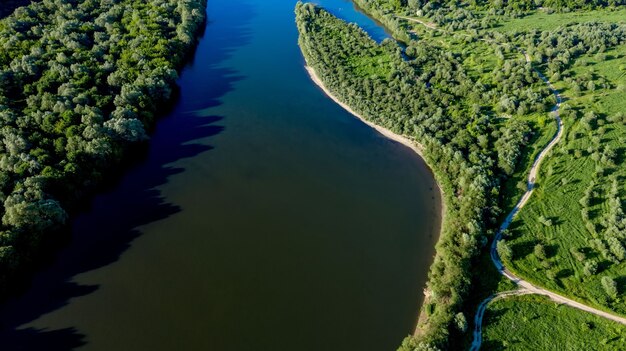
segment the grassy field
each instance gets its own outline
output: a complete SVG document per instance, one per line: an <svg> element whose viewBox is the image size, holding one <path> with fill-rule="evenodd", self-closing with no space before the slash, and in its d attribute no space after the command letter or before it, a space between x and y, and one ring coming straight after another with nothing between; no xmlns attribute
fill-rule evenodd
<svg viewBox="0 0 626 351"><path fill-rule="evenodd" d="M491 303L487 310L485 316L485 327L483 331L483 346L480 350L504 350L563 351L600 350L615 351L626 350L626 326L605 319L567 306L557 304L541 296L524 295L505 298Z"/></svg>
<svg viewBox="0 0 626 351"><path fill-rule="evenodd" d="M561 13L550 14L542 11L538 11L533 14L520 19L515 19L503 20L495 29L502 32L537 30L542 31L549 31L561 26L573 23L582 23L595 21L604 22L626 22L626 9L622 9L616 10L601 10L581 12Z"/></svg>
<svg viewBox="0 0 626 351"><path fill-rule="evenodd" d="M612 262L591 239L599 239L607 245L604 224L611 208L609 200L613 179L617 180L619 199L623 198L626 193L624 183L626 172L624 165L625 156L626 128L623 118L614 118L620 113L626 113L626 45L607 51L603 56L581 57L568 74L574 78L596 82L596 90L573 91L572 84L565 81L554 82L566 99L566 103L576 114L564 114L565 137L543 164L538 179L539 186L528 204L520 213L511 227L511 237L507 238L513 250L513 261L508 263L512 270L531 281L576 299L589 302L595 306L626 314L626 261ZM580 18L587 18L592 15L575 16L571 14L551 15L553 26ZM617 288L617 298L606 292L601 279L606 276L615 280ZM594 19L601 21L612 21L617 12L603 12L594 11ZM603 162L600 158L608 147L614 153L613 162ZM597 116L592 122L591 128L585 126L584 115L592 111ZM585 274L585 265L592 265L591 261L598 263L595 274ZM593 193L587 206L580 203L588 188ZM506 26L511 30L521 26L510 21ZM536 245L542 245L545 255L536 253ZM535 15L517 21L527 23L532 18L546 15ZM583 208L587 208L588 218L584 218ZM623 15L620 20L626 19L626 12L620 11Z"/></svg>
<svg viewBox="0 0 626 351"><path fill-rule="evenodd" d="M574 295L581 299L588 299L594 295L606 296L600 284L601 275L591 278L586 286L580 287L578 278L566 283L546 284L546 277L554 275L558 279L565 279L567 273L575 271L570 266L573 254L570 250L571 236L566 235L575 228L582 229L579 239L581 247L585 246L588 235L583 224L574 222L557 235L561 248L556 248L555 241L547 239L544 245L547 251L550 273L546 273L546 263L533 261L533 251L538 242L536 237L548 228L539 222L537 211L524 209L513 227L518 227L513 245L516 253L521 253L516 258L526 257L530 267L523 272L522 276L567 295L569 291L580 289L582 293ZM596 332L569 344L562 341L574 327L579 328L579 320L586 317L587 313L568 308L557 310L552 303L538 298L539 304L530 316L542 315L546 323L567 319L559 330L561 341L538 328L550 329L547 324L535 325L533 330L529 330L527 337L534 336L534 342L515 344L515 340L494 336L484 349L501 349L504 344L513 349L526 350L583 350L585 345L607 342L606 350L616 350L613 343L606 341L607 329L613 324L592 315L588 317L606 329L598 328ZM595 173L595 164L589 163L589 155L579 157L574 153L563 155L556 153L563 164L561 173L553 169L548 177L546 172L541 174L540 185L531 202L543 211L545 207L564 209L560 217L567 218L569 212L580 218L580 208L566 208L565 204L576 206L587 185L577 181L579 164L590 165L585 171L590 174ZM547 113L511 117L528 121L533 131L533 136L524 150L513 176L505 182L501 191L502 199L502 219L506 216L526 190L526 180L534 159L555 135L557 128L555 120ZM462 33L451 34L434 31L418 24L412 24L412 30L424 40L453 52L460 52L464 66L474 79L486 79L499 64L495 56L494 44L481 41L467 41ZM593 58L584 58L573 73L580 75L593 66L597 76L601 75L612 82L613 89L597 90L590 94L571 99L567 102L574 108L584 111L592 101L603 108L594 108L599 114L608 114L616 112L626 98L618 88L621 77L615 74L615 68L621 66L625 52L608 52L609 61L593 62ZM473 292L468 299L466 315L472 316L475 308L489 292L509 290L514 287L496 272L487 253L475 265L479 273L473 279ZM552 15L556 20L545 22L545 14L538 14L515 21L510 21L497 29L515 30L541 22L543 28L555 28L566 23L593 19L599 12L594 10L593 14L578 16L571 14ZM609 21L626 18L626 11L606 12L602 20ZM619 143L623 130L617 125L614 130L604 133L615 143ZM610 301L601 297L594 302L599 306L615 308L620 301ZM593 135L576 138L577 147L582 149ZM567 95L569 86L559 81L556 87ZM551 156L543 165L543 170L553 168L550 164L555 157ZM517 317L522 318L532 311L528 310L518 310ZM571 130L575 120L566 120L566 130ZM468 332L465 336L465 345L469 347L472 337ZM562 178L565 173L573 179L564 182ZM485 323L496 328L501 326L491 324L494 318ZM528 305L532 304L530 297L524 297ZM505 59L515 59L514 54L509 54ZM578 263L577 271L582 270L583 263ZM526 231L519 230L523 226L528 226ZM544 203L549 194L553 197ZM557 252L564 252L558 258ZM514 268L521 261L516 260ZM566 150L575 146L566 146Z"/></svg>

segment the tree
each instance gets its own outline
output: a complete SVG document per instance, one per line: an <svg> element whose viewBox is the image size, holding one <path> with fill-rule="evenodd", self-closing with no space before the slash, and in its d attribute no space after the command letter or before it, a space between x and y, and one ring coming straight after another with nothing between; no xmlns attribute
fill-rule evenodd
<svg viewBox="0 0 626 351"><path fill-rule="evenodd" d="M617 286L617 285L613 278L607 276L603 276L601 280L602 285L607 295L613 299L617 298L618 293Z"/></svg>
<svg viewBox="0 0 626 351"><path fill-rule="evenodd" d="M596 87L596 85L593 81L589 81L587 84L587 90L591 91L595 91Z"/></svg>
<svg viewBox="0 0 626 351"><path fill-rule="evenodd" d="M611 252L617 259L619 261L623 261L626 257L626 250L620 241L620 240L614 237L609 237L607 240L608 245Z"/></svg>
<svg viewBox="0 0 626 351"><path fill-rule="evenodd" d="M543 216L539 216L538 221L544 225L547 226L552 226L552 220Z"/></svg>
<svg viewBox="0 0 626 351"><path fill-rule="evenodd" d="M455 315L454 322L456 327L460 332L464 333L467 331L468 327L468 323L465 316L462 312L460 312Z"/></svg>
<svg viewBox="0 0 626 351"><path fill-rule="evenodd" d="M108 129L112 135L120 139L130 142L135 142L142 141L147 139L147 135L142 122L135 118L115 118L105 122L104 127Z"/></svg>
<svg viewBox="0 0 626 351"><path fill-rule="evenodd" d="M4 225L26 230L37 234L45 230L66 223L67 215L60 205L58 201L46 197L42 190L42 183L40 179L33 178L29 178L15 192L8 196L4 203L5 211L2 221Z"/></svg>
<svg viewBox="0 0 626 351"><path fill-rule="evenodd" d="M585 253L578 248L572 247L570 250L572 254L576 259L576 260L580 262L584 261L586 257Z"/></svg>
<svg viewBox="0 0 626 351"><path fill-rule="evenodd" d="M593 260L591 260L584 263L583 272L586 276L591 276L596 274L598 269L598 265L597 261Z"/></svg>
<svg viewBox="0 0 626 351"><path fill-rule="evenodd" d="M415 337L409 336L403 340L402 344L398 349L398 351L440 351L440 349L434 346L429 343L418 341Z"/></svg>

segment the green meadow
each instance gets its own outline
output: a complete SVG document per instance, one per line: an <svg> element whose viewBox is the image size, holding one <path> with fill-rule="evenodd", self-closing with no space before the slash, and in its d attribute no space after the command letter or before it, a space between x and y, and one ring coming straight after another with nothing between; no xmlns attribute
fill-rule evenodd
<svg viewBox="0 0 626 351"><path fill-rule="evenodd" d="M617 323L589 313L563 305L558 304L542 296L530 295L522 295L494 301L489 305L484 317L483 340L481 350L505 350L562 351L599 350L614 351L626 350L626 326Z"/></svg>

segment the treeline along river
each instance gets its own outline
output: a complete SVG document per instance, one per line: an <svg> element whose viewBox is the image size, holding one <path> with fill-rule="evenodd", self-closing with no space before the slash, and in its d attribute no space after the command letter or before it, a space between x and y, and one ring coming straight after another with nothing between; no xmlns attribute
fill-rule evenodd
<svg viewBox="0 0 626 351"><path fill-rule="evenodd" d="M161 119L152 135L148 154L72 220L72 240L34 279L30 289L0 306L2 350L290 350L394 350L405 335L413 331L439 228L439 194L426 164L408 148L385 138L334 104L308 78L299 48L293 12L295 1L217 0L208 2L208 20L197 50L179 76L180 91L174 107ZM384 31L347 1L325 0L320 2L336 15L362 25L378 41L385 37Z"/></svg>

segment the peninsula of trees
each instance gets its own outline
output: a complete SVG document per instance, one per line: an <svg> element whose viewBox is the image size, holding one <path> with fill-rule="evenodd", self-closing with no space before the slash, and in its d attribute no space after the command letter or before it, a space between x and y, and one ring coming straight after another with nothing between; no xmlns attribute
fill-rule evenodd
<svg viewBox="0 0 626 351"><path fill-rule="evenodd" d="M370 121L418 141L442 188L447 206L446 219L428 284L429 298L424 308L429 316L428 328L424 330L427 342L440 346L446 345L449 335L448 326L457 314L464 319L461 309L471 281L470 263L488 240L489 227L496 223L499 214L498 199L500 184L511 171L529 134L529 126L523 120L497 118L496 111L512 113L544 112L549 108L550 94L541 81L534 75L522 56L514 60L503 62L479 80L463 66L463 57L430 45L424 41L411 41L406 50L409 60L404 59L400 47L390 39L379 45L355 24L348 24L334 17L324 10L311 4L299 4L296 8L296 19L300 34L300 45L307 62L315 71L327 88L336 96ZM513 103L502 106L501 99L504 94L524 103L524 109ZM504 79L498 79L502 70L507 74Z"/></svg>

